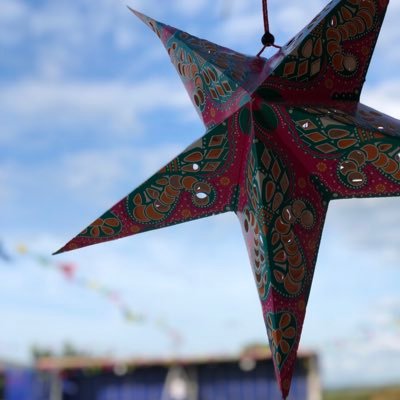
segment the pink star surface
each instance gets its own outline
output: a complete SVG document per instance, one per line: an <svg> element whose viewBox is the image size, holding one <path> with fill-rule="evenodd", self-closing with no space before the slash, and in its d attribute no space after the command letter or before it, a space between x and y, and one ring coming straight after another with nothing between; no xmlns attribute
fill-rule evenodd
<svg viewBox="0 0 400 400"><path fill-rule="evenodd" d="M277 378L284 399L288 396L326 213L330 200L358 197L398 196L400 192L400 122L358 102L389 0L334 0L297 35L269 59L248 56L195 37L131 10L154 31L164 44L206 128L206 134L109 210L63 247L58 253L78 248L229 211L235 212L240 220L261 303Z"/></svg>

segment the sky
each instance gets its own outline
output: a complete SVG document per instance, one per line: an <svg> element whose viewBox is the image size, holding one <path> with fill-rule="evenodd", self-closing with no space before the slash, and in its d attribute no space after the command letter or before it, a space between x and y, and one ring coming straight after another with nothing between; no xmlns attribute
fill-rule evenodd
<svg viewBox="0 0 400 400"><path fill-rule="evenodd" d="M204 133L204 129L158 37L128 11L125 2L117 0L29 0L1 0L0 13L0 242L12 261L0 260L0 359L29 363L32 344L59 351L66 341L93 354L120 357L154 356L211 354L235 354L247 343L266 342L265 328L240 226L235 215L230 213L75 251L50 258L50 254ZM399 198L333 201L328 212L300 347L319 353L323 381L326 386L397 382L400 378L400 293ZM131 0L127 4L149 16L219 44L253 55L258 52L263 28L260 0ZM366 104L400 119L399 32L400 2L391 2L361 99ZM278 44L286 43L328 3L322 0L270 0L270 26ZM145 316L145 322L127 322L122 316L120 307L101 294L98 287L114 290L131 310ZM53 267L63 262L75 265L80 284L67 278ZM162 320L183 337L178 350L171 344L171 338L159 327ZM51 259L50 268L44 268L38 257ZM23 255L17 250L22 244L29 251Z"/></svg>

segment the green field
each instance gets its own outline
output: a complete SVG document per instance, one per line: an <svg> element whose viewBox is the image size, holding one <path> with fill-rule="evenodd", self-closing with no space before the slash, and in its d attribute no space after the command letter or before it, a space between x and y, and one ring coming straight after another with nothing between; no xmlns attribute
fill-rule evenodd
<svg viewBox="0 0 400 400"><path fill-rule="evenodd" d="M375 388L367 389L357 389L335 390L327 391L324 393L323 400L400 400L400 386L396 387Z"/></svg>

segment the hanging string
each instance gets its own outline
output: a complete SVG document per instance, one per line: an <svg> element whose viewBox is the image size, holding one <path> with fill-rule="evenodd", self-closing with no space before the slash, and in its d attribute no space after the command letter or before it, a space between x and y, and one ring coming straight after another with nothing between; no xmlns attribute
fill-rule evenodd
<svg viewBox="0 0 400 400"><path fill-rule="evenodd" d="M269 27L268 8L267 1L269 0L262 0L263 11L264 27L264 32L265 32L261 40L263 47L257 55L257 57L260 57L261 55L267 47L274 47L280 49L281 47L274 44L275 40L274 36L270 33Z"/></svg>
<svg viewBox="0 0 400 400"><path fill-rule="evenodd" d="M264 23L264 30L265 32L269 32L269 24L268 11L267 0L262 0L263 11Z"/></svg>

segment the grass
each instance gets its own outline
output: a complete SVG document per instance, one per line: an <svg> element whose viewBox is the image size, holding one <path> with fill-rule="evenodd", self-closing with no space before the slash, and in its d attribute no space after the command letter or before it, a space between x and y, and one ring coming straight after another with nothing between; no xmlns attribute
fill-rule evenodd
<svg viewBox="0 0 400 400"><path fill-rule="evenodd" d="M323 400L400 400L400 387L385 387L383 388L357 389L335 390L325 391L323 398Z"/></svg>

